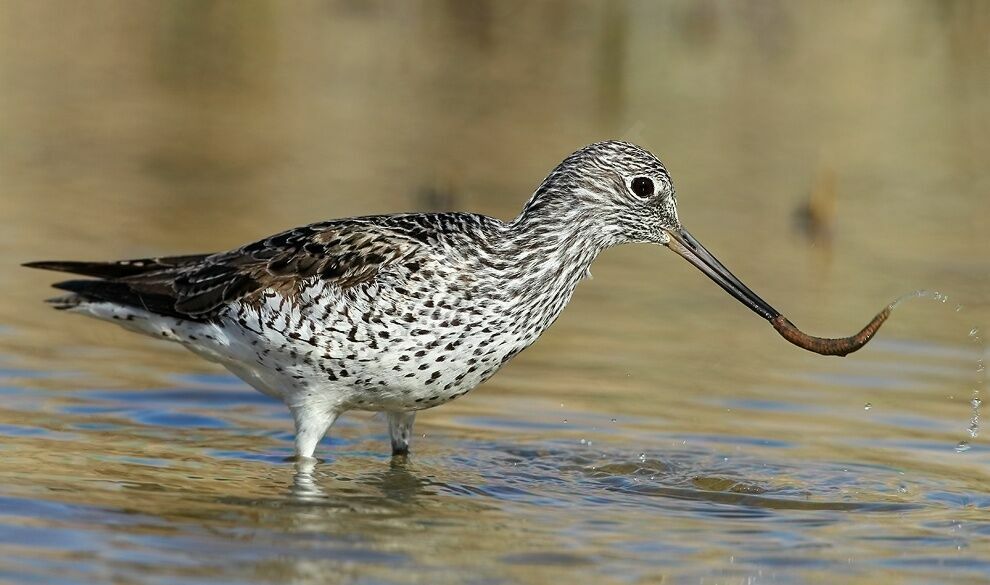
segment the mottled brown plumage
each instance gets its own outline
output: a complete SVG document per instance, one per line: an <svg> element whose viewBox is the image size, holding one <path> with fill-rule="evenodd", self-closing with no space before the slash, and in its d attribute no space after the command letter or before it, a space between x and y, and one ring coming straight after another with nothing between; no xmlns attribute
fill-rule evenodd
<svg viewBox="0 0 990 585"><path fill-rule="evenodd" d="M308 280L317 278L345 289L375 278L381 270L395 263L406 261L414 263L414 255L424 242L407 233L378 224L374 218L359 218L299 227L227 252L173 257L149 258L109 262L37 262L24 264L29 267L61 271L102 278L114 284L91 281L68 281L54 286L110 302L123 302L141 307L160 306L165 314L198 321L209 320L231 302L257 303L263 291L272 290L287 298L296 298Z"/></svg>

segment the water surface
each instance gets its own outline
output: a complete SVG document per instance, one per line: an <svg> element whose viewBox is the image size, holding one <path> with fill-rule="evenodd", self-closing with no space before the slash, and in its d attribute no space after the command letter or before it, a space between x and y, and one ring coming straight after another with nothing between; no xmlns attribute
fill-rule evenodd
<svg viewBox="0 0 990 585"><path fill-rule="evenodd" d="M0 4L0 392L0 581L12 583L983 583L990 570L990 457L982 418L990 316L990 179L985 163L990 153L990 8L984 2L665 2L297 3L103 2L101 11L59 2L13 1ZM604 138L629 138L659 153L675 178L684 224L748 284L805 330L822 335L851 334L890 299L922 287L941 295L904 302L869 347L845 359L819 357L796 349L680 259L662 249L636 245L604 253L555 327L493 379L460 401L420 414L410 460L390 462L384 419L361 414L344 416L320 451L326 463L306 469L282 461L292 450L291 422L284 408L181 349L44 307L51 275L15 268L22 261L66 257L92 259L216 251L316 219L410 210L465 209L510 219L549 169L580 145Z"/></svg>

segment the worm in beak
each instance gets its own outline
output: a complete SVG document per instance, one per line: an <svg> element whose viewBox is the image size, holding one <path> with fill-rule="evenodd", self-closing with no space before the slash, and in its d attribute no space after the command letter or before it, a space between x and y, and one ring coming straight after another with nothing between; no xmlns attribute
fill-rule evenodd
<svg viewBox="0 0 990 585"><path fill-rule="evenodd" d="M777 332L789 342L803 349L823 355L845 356L860 349L870 341L888 317L893 308L893 303L882 310L861 330L856 335L840 338L822 338L809 335L801 331L779 312L758 296L738 279L684 228L667 230L670 240L666 246L684 258L740 302L771 323Z"/></svg>

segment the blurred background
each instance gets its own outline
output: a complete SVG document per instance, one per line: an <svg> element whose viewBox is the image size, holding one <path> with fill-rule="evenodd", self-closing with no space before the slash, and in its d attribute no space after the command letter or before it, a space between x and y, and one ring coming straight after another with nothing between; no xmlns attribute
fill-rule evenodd
<svg viewBox="0 0 990 585"><path fill-rule="evenodd" d="M0 351L0 582L183 582L540 583L559 578L592 583L982 582L990 571L990 457L981 427L990 307L990 4L981 0L836 2L766 0L564 1L107 1L0 0ZM304 472L281 460L291 452L291 424L283 408L182 350L44 307L54 276L18 268L20 262L43 259L102 259L205 252L230 248L289 227L328 218L403 211L468 210L510 219L553 165L584 144L617 137L655 151L673 174L684 224L752 288L811 334L851 334L888 301L921 288L930 294L903 304L870 346L844 361L801 353L680 259L662 249L634 245L604 253L558 323L535 345L467 399L421 414L409 464L389 465L383 420L359 414L340 421L321 450L329 463Z"/></svg>

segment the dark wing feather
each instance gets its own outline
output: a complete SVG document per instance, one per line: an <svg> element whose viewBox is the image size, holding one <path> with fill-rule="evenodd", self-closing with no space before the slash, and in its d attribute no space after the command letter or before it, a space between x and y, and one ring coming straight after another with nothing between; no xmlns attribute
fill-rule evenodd
<svg viewBox="0 0 990 585"><path fill-rule="evenodd" d="M71 292L85 299L99 301L103 301L140 308L158 314L181 318L189 318L175 309L174 299L167 295L136 291L126 284L118 281L102 280L71 280L56 283L52 287ZM72 297L63 297L48 300L58 308L70 308L78 304L78 296L74 302Z"/></svg>
<svg viewBox="0 0 990 585"><path fill-rule="evenodd" d="M69 271L105 278L101 281L69 281L55 285L88 298L120 303L192 320L206 320L233 301L256 302L265 289L274 289L289 297L298 294L307 281L318 277L346 288L374 279L383 268L413 256L424 243L400 231L370 222L353 220L311 225L280 233L232 251L203 256L157 259L153 266L149 260L106 263L32 262L32 267Z"/></svg>
<svg viewBox="0 0 990 585"><path fill-rule="evenodd" d="M22 265L26 267L65 272L107 279L120 278L192 264L200 261L207 257L206 253L195 255L137 259L107 262L63 261L49 261L29 262Z"/></svg>

